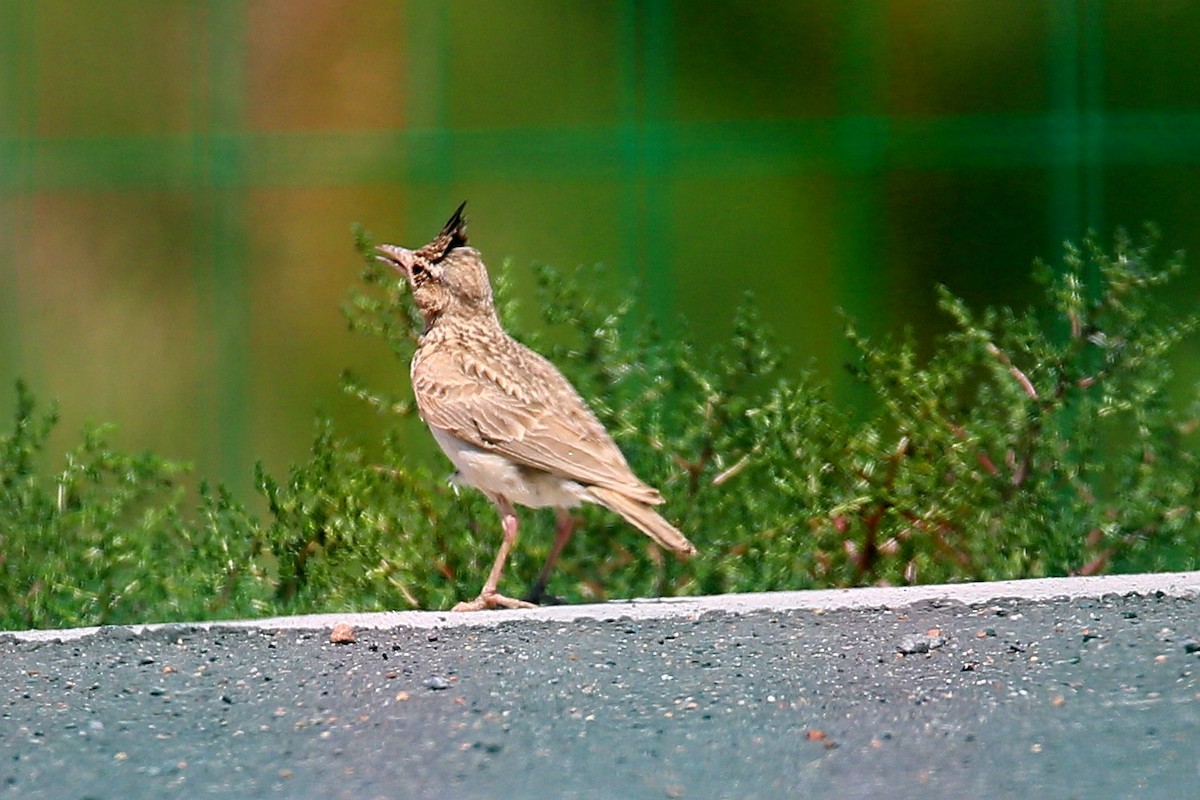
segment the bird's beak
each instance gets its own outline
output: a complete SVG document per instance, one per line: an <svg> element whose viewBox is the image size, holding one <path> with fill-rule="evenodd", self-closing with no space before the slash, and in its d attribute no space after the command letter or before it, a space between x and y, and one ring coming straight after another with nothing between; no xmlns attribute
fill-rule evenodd
<svg viewBox="0 0 1200 800"><path fill-rule="evenodd" d="M413 257L412 251L404 248L392 245L379 245L375 247L377 261L391 266L407 276Z"/></svg>

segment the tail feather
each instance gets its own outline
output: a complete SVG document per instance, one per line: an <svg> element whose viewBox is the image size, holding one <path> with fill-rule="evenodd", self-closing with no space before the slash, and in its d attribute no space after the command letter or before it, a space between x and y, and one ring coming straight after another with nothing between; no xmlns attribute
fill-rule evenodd
<svg viewBox="0 0 1200 800"><path fill-rule="evenodd" d="M683 534L648 505L613 490L597 486L590 486L589 491L601 504L616 512L664 548L685 555L693 555L698 551Z"/></svg>

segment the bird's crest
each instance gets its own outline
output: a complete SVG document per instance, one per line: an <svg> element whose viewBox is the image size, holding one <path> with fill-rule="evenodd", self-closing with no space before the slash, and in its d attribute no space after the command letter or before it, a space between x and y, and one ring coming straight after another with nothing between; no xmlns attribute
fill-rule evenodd
<svg viewBox="0 0 1200 800"><path fill-rule="evenodd" d="M420 249L418 253L422 255L431 261L439 260L452 249L467 245L466 220L464 213L466 202L465 200L455 211L434 240Z"/></svg>

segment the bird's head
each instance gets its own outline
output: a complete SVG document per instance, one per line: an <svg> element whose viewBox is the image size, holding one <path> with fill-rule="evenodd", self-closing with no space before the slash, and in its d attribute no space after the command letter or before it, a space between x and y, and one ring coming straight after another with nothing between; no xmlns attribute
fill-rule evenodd
<svg viewBox="0 0 1200 800"><path fill-rule="evenodd" d="M466 220L463 214L465 202L457 209L433 241L415 250L392 245L378 245L376 259L393 267L403 274L412 290L414 301L429 327L444 316L486 314L494 317L492 292L486 268L477 250L467 246Z"/></svg>

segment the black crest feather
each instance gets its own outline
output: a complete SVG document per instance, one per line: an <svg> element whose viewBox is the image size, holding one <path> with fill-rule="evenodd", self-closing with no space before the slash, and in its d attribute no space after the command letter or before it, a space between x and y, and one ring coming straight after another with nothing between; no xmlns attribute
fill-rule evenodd
<svg viewBox="0 0 1200 800"><path fill-rule="evenodd" d="M467 244L466 218L463 212L468 201L463 201L443 227L438 238L447 240L446 251Z"/></svg>
<svg viewBox="0 0 1200 800"><path fill-rule="evenodd" d="M447 254L450 250L467 244L466 218L463 212L467 204L465 200L455 211L434 240L417 251L417 253L432 261L438 261Z"/></svg>

